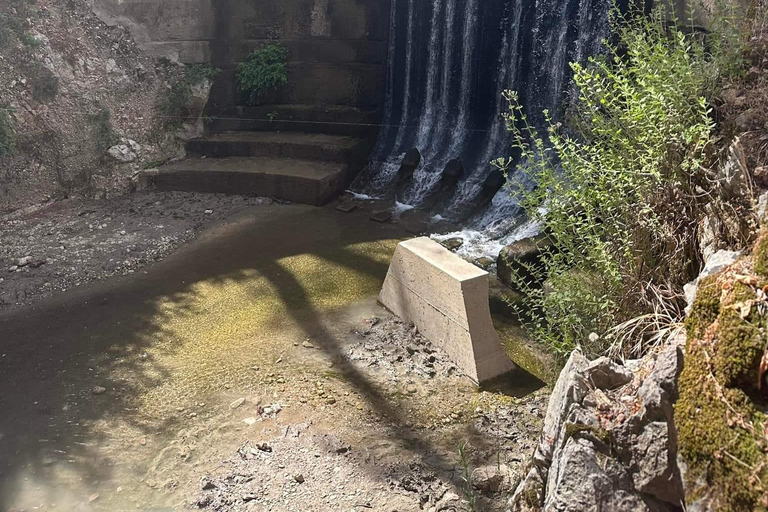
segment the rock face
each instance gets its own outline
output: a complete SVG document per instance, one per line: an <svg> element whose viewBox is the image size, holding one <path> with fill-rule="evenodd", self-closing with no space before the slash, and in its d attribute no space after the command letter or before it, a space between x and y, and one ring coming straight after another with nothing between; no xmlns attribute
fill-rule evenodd
<svg viewBox="0 0 768 512"><path fill-rule="evenodd" d="M46 3L43 15L36 14L25 2L2 14L21 32L13 32L0 52L0 96L11 110L0 113L3 124L11 128L15 143L10 151L4 153L0 167L0 212L21 209L66 196L112 197L130 191L132 174L149 163L179 156L183 150L178 142L158 129L157 105L184 70L181 66L153 60L137 47L131 33L119 27L108 27L95 16L86 0ZM141 143L141 153L137 153L129 139ZM0 136L0 147L7 144L7 135Z"/></svg>
<svg viewBox="0 0 768 512"><path fill-rule="evenodd" d="M539 444L533 456L529 471L514 493L512 510L522 511L543 510L549 512L609 511L613 512L648 511L658 512L679 510L684 495L681 474L677 464L677 436L673 420L673 404L677 397L677 380L682 368L682 352L676 344L658 354L636 363L634 372L603 357L590 363L580 352L574 352L562 371L553 391Z"/></svg>
<svg viewBox="0 0 768 512"><path fill-rule="evenodd" d="M541 264L542 251L551 247L551 243L546 235L542 234L534 237L519 240L503 248L497 259L497 275L500 280L509 286L517 288L521 279L531 287L541 281L540 271L537 267Z"/></svg>

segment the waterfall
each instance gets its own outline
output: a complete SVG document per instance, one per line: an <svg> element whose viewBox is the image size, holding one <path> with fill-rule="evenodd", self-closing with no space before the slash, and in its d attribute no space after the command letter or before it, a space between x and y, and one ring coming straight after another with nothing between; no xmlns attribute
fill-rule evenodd
<svg viewBox="0 0 768 512"><path fill-rule="evenodd" d="M353 184L354 191L376 197L387 197L480 230L511 223L517 213L517 206L508 188L503 188L492 198L482 198L483 184L493 169L490 160L511 155L510 140L500 115L506 107L501 94L506 89L517 90L530 119L536 124L543 124L541 112L546 108L556 117L561 114L569 95L570 61L580 61L597 52L607 29L611 0L393 0L391 23L388 80L382 129L368 167ZM414 146L419 149L423 159L410 180L397 186L397 174L403 155ZM448 161L460 158L466 171L463 178L451 191L440 188L441 173Z"/></svg>

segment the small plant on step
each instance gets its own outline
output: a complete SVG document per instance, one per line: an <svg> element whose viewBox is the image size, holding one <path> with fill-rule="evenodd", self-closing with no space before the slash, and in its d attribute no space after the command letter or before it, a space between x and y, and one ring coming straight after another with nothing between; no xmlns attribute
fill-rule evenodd
<svg viewBox="0 0 768 512"><path fill-rule="evenodd" d="M268 112L267 117L268 121L271 125L272 122L274 122L278 115L278 112L274 111L269 113Z"/></svg>
<svg viewBox="0 0 768 512"><path fill-rule="evenodd" d="M237 84L241 91L247 95L246 101L250 105L256 105L268 91L275 90L288 81L287 64L288 50L278 43L271 43L258 50L251 52L246 61L238 64L236 76Z"/></svg>

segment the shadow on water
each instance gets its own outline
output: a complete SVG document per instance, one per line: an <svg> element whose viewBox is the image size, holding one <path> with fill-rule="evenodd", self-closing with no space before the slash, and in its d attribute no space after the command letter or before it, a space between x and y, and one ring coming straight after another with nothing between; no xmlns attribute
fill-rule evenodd
<svg viewBox="0 0 768 512"><path fill-rule="evenodd" d="M262 329L279 328L284 313L330 357L339 362L337 368L379 415L388 419L390 427L407 450L434 452L427 439L421 439L405 426L407 419L365 375L342 360L340 342L324 325L324 310L337 305L318 303L320 294L313 286L332 286L331 292L364 298L375 294L386 273L391 249L406 235L397 225L372 223L353 215L341 215L331 209L275 205L250 209L223 226L210 231L162 262L156 263L143 274L120 278L67 293L31 308L0 312L0 512L8 509L23 488L52 482L63 475L87 489L110 479L119 461L102 454L101 445L110 441L92 425L103 420L118 419L136 431L147 435L178 431L180 417L153 413L152 405L141 399L147 392L175 381L185 369L167 364L167 356L197 357L192 368L206 367L206 352L187 355L183 328L224 330L218 335L226 339L228 326L175 326L174 317L181 317L183 323L221 307L223 318L237 313L230 303L199 302L199 286L236 285L245 292L233 300L253 301L263 308ZM344 276L318 276L317 282L298 276L307 257L349 270ZM542 385L533 380L516 391L528 394ZM373 254L365 248L376 243L389 244L389 253L378 246ZM195 389L179 389L178 396L195 397ZM179 381L187 384L205 378L206 374ZM211 392L221 383L214 380L205 384ZM252 282L258 275L267 285ZM361 286L348 276L360 276ZM107 389L102 395L96 385ZM248 325L249 318L237 320ZM299 263L286 263L300 257Z"/></svg>

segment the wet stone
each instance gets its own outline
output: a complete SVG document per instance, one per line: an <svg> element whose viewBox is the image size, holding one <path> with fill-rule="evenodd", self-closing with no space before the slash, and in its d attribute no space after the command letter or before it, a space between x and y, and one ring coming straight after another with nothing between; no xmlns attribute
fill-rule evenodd
<svg viewBox="0 0 768 512"><path fill-rule="evenodd" d="M392 218L392 212L389 210L383 210L374 213L370 218L373 221L382 223L390 221Z"/></svg>
<svg viewBox="0 0 768 512"><path fill-rule="evenodd" d="M351 201L345 201L337 206L335 209L344 213L350 213L357 209L359 207L358 206L355 202Z"/></svg>

